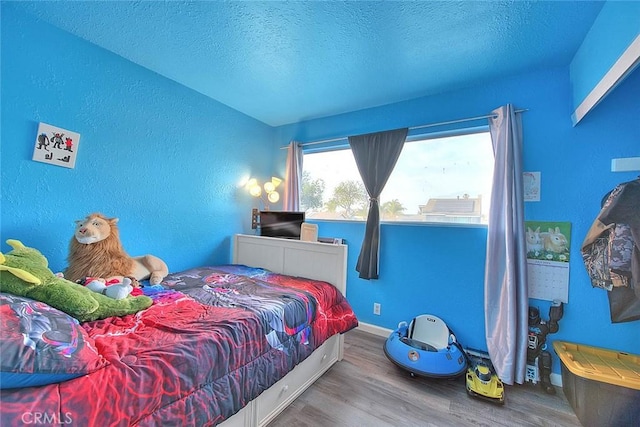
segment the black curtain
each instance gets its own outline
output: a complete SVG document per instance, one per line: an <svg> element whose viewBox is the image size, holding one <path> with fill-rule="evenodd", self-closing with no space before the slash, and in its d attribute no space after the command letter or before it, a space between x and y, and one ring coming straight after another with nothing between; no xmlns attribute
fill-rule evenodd
<svg viewBox="0 0 640 427"><path fill-rule="evenodd" d="M360 273L359 277L365 279L377 279L379 270L379 246L380 226L379 197L395 165L404 145L408 131L408 128L349 137L349 142L360 174L369 197L369 208L364 239L356 266L356 270Z"/></svg>

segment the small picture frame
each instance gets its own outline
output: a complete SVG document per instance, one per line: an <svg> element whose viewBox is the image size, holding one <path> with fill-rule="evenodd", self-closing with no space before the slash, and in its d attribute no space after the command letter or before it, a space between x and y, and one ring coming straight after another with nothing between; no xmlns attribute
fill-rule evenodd
<svg viewBox="0 0 640 427"><path fill-rule="evenodd" d="M524 201L531 201L540 202L540 196L541 172L523 172L524 194Z"/></svg>
<svg viewBox="0 0 640 427"><path fill-rule="evenodd" d="M64 129L40 122L35 142L33 156L32 160L73 169L75 165L80 139L80 134L75 132Z"/></svg>
<svg viewBox="0 0 640 427"><path fill-rule="evenodd" d="M318 239L318 225L304 222L301 225L301 234L300 241L316 242Z"/></svg>

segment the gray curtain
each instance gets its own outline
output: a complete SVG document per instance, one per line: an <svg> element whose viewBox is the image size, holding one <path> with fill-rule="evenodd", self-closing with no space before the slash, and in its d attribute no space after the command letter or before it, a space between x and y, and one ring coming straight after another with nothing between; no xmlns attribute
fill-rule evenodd
<svg viewBox="0 0 640 427"><path fill-rule="evenodd" d="M524 218L524 207L522 169L522 130L520 114L516 114L512 105L506 105L493 111L489 121L495 159L488 230L485 275L485 326L488 351L499 378L506 384L524 383L526 372L527 340L528 330L528 298Z"/></svg>
<svg viewBox="0 0 640 427"><path fill-rule="evenodd" d="M379 248L380 226L379 197L395 165L404 145L408 131L408 128L389 131L349 137L349 142L362 180L369 196L369 208L364 238L356 267L360 278L367 279L377 279L379 271Z"/></svg>
<svg viewBox="0 0 640 427"><path fill-rule="evenodd" d="M287 149L287 153L285 177L284 197L283 204L283 210L295 212L300 210L301 181L302 177L303 157L301 145L297 142L291 141Z"/></svg>

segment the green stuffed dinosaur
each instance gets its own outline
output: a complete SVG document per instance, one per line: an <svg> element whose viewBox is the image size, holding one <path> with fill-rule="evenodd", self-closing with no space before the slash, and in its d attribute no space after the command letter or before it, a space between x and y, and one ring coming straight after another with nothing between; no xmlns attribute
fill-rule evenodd
<svg viewBox="0 0 640 427"><path fill-rule="evenodd" d="M37 300L45 303L66 313L82 322L96 320L114 316L122 316L135 313L151 306L152 300L146 296L128 297L118 300L93 292L83 286L57 276L48 268L48 260L36 249L24 246L20 241L11 239L6 242L14 249L4 255L0 252L0 291Z"/></svg>

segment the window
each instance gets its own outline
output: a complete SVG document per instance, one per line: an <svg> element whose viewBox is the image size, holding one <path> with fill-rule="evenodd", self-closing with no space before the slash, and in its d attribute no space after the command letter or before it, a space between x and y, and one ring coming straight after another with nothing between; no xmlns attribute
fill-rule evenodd
<svg viewBox="0 0 640 427"><path fill-rule="evenodd" d="M490 135L487 131L442 137L423 137L407 141L395 167L380 197L381 221L445 223L487 224L488 218L494 158ZM307 214L307 218L353 220L366 220L368 205L368 197L349 147L338 150L304 153L301 205Z"/></svg>

